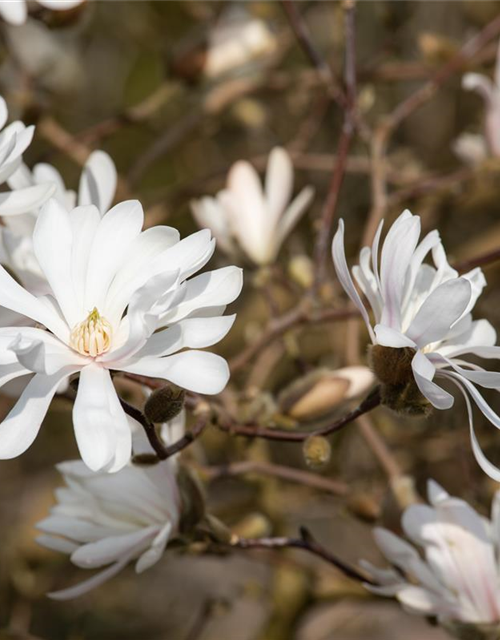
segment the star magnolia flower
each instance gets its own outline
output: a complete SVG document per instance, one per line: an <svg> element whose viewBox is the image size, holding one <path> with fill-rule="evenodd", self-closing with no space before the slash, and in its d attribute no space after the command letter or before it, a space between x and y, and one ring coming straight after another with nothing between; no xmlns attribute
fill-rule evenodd
<svg viewBox="0 0 500 640"><path fill-rule="evenodd" d="M26 0L0 0L0 15L8 22L14 25L18 25L22 24L26 21L28 12ZM85 0L36 0L41 6L55 10L67 10L77 6Z"/></svg>
<svg viewBox="0 0 500 640"><path fill-rule="evenodd" d="M82 458L91 469L117 471L128 462L131 451L131 437L128 422L111 380L110 369L168 380L184 388L206 394L220 393L230 376L226 361L218 355L197 350L214 344L224 337L235 320L221 315L226 305L238 296L242 285L241 269L229 267L187 279L207 263L215 248L207 229L180 241L177 230L161 225L141 232L144 217L141 205L136 200L119 204L102 217L95 206L77 207L69 213L54 200L49 200L38 217L33 237L35 255L54 296L36 296L28 292L0 266L0 305L31 318L37 327L0 327L0 384L30 373L35 374L24 390L15 406L0 425L0 459L12 458L24 452L34 440L53 396L63 380L76 373L80 374L73 414L75 433Z"/></svg>
<svg viewBox="0 0 500 640"><path fill-rule="evenodd" d="M5 183L18 169L22 162L22 155L31 143L34 132L33 126L26 127L21 121L15 121L5 127L8 117L8 110L5 100L0 97L0 145L0 184ZM0 193L0 216L9 215L27 211L31 208L39 206L48 200L54 191L54 186L50 184L32 186L13 192Z"/></svg>
<svg viewBox="0 0 500 640"><path fill-rule="evenodd" d="M85 569L106 568L85 581L73 587L49 594L53 599L64 600L77 597L104 583L119 572L130 562L135 561L135 572L141 573L156 563L164 553L167 543L177 534L181 511L181 498L177 483L175 459L168 459L157 464L140 466L129 463L116 474L98 473L91 472L81 461L68 461L57 466L68 486L56 490L57 503L51 510L50 516L37 524L37 528L45 534L37 538L38 543L50 549L68 554L74 565ZM134 432L134 453L153 453L141 432L141 427L136 424L139 431ZM178 432L183 417L179 416L173 428ZM172 425L168 423L162 431L163 437Z"/></svg>
<svg viewBox="0 0 500 640"><path fill-rule="evenodd" d="M226 189L218 193L215 198L206 197L191 203L193 213L200 226L210 228L222 249L231 255L236 253L235 241L251 260L258 265L266 265L274 262L284 240L297 223L311 201L314 193L311 187L304 188L296 198L290 203L293 187L293 166L288 154L283 148L274 148L269 157L264 191L255 169L247 161L238 161L229 171Z"/></svg>
<svg viewBox="0 0 500 640"><path fill-rule="evenodd" d="M390 407L412 413L424 412L428 403L440 410L449 409L454 403L454 397L435 382L448 381L456 385L464 396L468 411L473 451L479 464L488 475L500 482L500 470L488 461L481 450L474 432L470 396L491 423L500 429L500 417L492 410L478 391L476 385L500 390L500 373L487 371L465 359L468 354L486 358L500 358L500 347L495 346L496 332L485 319L473 321L470 312L486 283L482 271L477 268L460 277L449 265L437 231L431 231L419 244L420 218L406 210L390 228L383 245L379 267L379 245L383 222L379 226L371 249L366 247L361 250L359 266L353 267L353 274L359 287L370 303L375 319L375 328L371 326L368 313L355 287L347 266L344 248L344 225L341 221L332 246L334 265L342 286L360 311L365 322L373 345L371 349L372 367L381 384L382 400ZM434 267L423 262L430 251L434 262Z"/></svg>
<svg viewBox="0 0 500 640"><path fill-rule="evenodd" d="M486 112L485 116L484 135L464 134L457 139L454 146L456 153L467 162L473 164L485 159L490 155L498 157L500 153L500 45L497 54L497 58L493 82L485 75L474 73L464 74L462 85L464 89L475 91L481 95L485 102Z"/></svg>
<svg viewBox="0 0 500 640"><path fill-rule="evenodd" d="M437 616L441 623L454 622L476 624L500 623L500 569L499 565L500 501L500 491L496 494L493 505L491 522L482 517L463 500L450 496L436 482L430 481L428 485L428 498L431 506L418 504L407 507L402 518L402 526L405 534L412 542L423 549L423 556L412 545L385 529L377 528L374 533L376 542L383 554L396 569L381 570L362 560L362 566L380 583L377 587L366 585L371 592L386 596L395 596L409 612L426 616Z"/></svg>
<svg viewBox="0 0 500 640"><path fill-rule="evenodd" d="M35 165L32 172L24 163L8 180L13 196L39 186L44 188L51 187L51 194L68 212L77 205L95 205L102 216L108 210L115 196L117 177L115 165L109 155L102 151L94 151L89 157L81 173L78 195L72 190L67 189L59 172L51 165L43 163ZM33 247L33 232L39 212L38 208L31 210L28 200L24 206L20 205L17 211L3 212L4 227L0 229L0 262L9 268L28 291L37 295L51 294L49 285L37 261Z"/></svg>

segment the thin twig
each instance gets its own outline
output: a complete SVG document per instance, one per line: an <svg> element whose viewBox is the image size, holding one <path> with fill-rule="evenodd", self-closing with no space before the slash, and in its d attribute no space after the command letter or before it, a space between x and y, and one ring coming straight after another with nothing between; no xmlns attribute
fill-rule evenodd
<svg viewBox="0 0 500 640"><path fill-rule="evenodd" d="M345 7L346 55L345 71L346 97L343 126L338 147L336 164L333 171L327 196L322 211L314 249L315 281L311 291L313 295L317 293L324 280L326 271L326 262L330 241L330 234L339 199L340 191L345 177L348 156L355 129L356 111L356 78L355 45L355 10L353 2L348 2Z"/></svg>
<svg viewBox="0 0 500 640"><path fill-rule="evenodd" d="M476 267L480 267L489 265L500 260L500 248L498 248L488 252L472 258L466 259L453 263L452 267L461 273L466 272Z"/></svg>
<svg viewBox="0 0 500 640"><path fill-rule="evenodd" d="M332 423L320 429L313 431L287 431L264 427L257 425L243 425L237 424L230 418L223 415L216 425L221 429L228 432L232 435L255 438L256 437L271 440L294 442L302 442L313 436L327 436L340 430L355 420L360 416L372 410L380 405L381 401L379 392L377 388L355 409Z"/></svg>
<svg viewBox="0 0 500 640"><path fill-rule="evenodd" d="M231 547L248 550L253 549L267 549L271 550L278 549L294 548L306 551L318 557L337 568L346 576L356 581L373 585L377 584L373 579L363 574L356 568L349 565L337 557L317 542L309 531L304 527L300 527L300 538L276 537L253 539L248 539L236 537L231 543Z"/></svg>

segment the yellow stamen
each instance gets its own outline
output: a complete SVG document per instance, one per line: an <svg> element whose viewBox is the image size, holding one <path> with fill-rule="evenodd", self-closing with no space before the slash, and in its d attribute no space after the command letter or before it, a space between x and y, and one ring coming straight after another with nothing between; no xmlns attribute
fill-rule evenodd
<svg viewBox="0 0 500 640"><path fill-rule="evenodd" d="M111 347L112 328L109 322L100 315L96 307L94 308L85 320L77 324L73 329L70 335L70 346L81 354L94 357L106 352Z"/></svg>

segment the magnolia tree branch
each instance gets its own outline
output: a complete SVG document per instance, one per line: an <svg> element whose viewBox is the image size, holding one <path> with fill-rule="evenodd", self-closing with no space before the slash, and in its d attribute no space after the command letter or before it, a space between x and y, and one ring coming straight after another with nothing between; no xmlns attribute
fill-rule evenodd
<svg viewBox="0 0 500 640"><path fill-rule="evenodd" d="M337 152L337 157L326 199L322 211L314 249L315 279L311 293L316 294L324 281L326 270L326 264L331 238L331 231L347 166L347 161L356 125L356 68L355 45L355 7L354 2L346 2L345 7L345 32L346 36L345 71L346 96L343 125Z"/></svg>
<svg viewBox="0 0 500 640"><path fill-rule="evenodd" d="M159 460L165 460L183 450L199 437L207 425L209 420L209 412L203 412L189 432L185 433L180 439L170 445L165 445L159 436L153 423L149 421L141 411L120 398L120 402L125 412L131 417L141 424L152 447L156 455Z"/></svg>
<svg viewBox="0 0 500 640"><path fill-rule="evenodd" d="M379 584L356 568L346 563L337 557L317 542L307 528L300 527L300 538L277 537L273 537L254 539L248 539L236 537L231 541L230 547L248 550L255 549L266 549L271 550L292 548L304 550L320 558L340 570L343 574L349 578L365 584L375 585Z"/></svg>
<svg viewBox="0 0 500 640"><path fill-rule="evenodd" d="M379 389L377 387L358 407L329 425L320 429L313 431L287 431L264 427L257 425L240 425L234 422L230 417L221 415L217 424L219 428L233 435L255 438L256 437L271 440L293 442L302 442L313 436L327 436L340 430L357 419L360 416L369 412L381 404Z"/></svg>

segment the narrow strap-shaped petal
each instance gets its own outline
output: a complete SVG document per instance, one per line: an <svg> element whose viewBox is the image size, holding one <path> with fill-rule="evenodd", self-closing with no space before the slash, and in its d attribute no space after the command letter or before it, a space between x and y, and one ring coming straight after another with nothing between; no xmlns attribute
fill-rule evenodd
<svg viewBox="0 0 500 640"><path fill-rule="evenodd" d="M117 182L117 173L115 165L110 156L104 151L97 150L91 153L85 165L81 175L78 193L78 205L95 205L102 215L110 208L115 195ZM77 0L80 2L84 0Z"/></svg>
<svg viewBox="0 0 500 640"><path fill-rule="evenodd" d="M435 368L426 356L419 351L417 351L412 361L412 369L416 384L421 392L434 407L441 410L449 409L454 403L454 397L432 381L436 372Z"/></svg>

